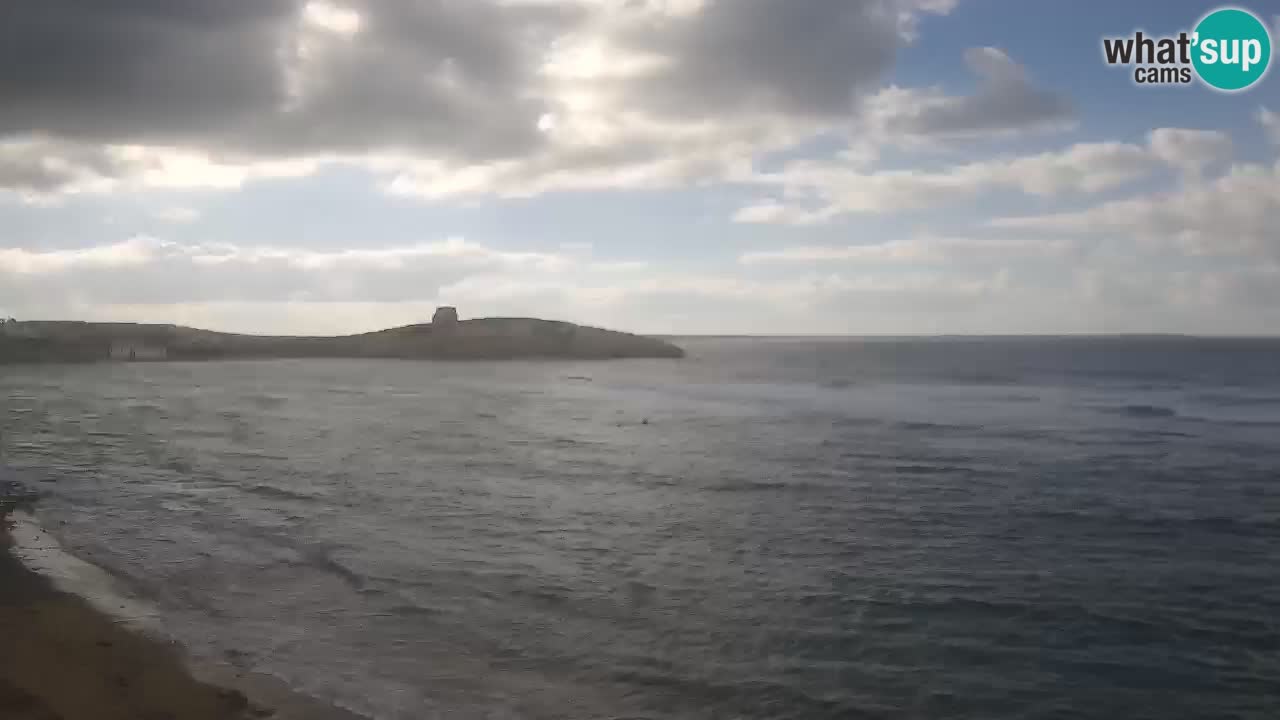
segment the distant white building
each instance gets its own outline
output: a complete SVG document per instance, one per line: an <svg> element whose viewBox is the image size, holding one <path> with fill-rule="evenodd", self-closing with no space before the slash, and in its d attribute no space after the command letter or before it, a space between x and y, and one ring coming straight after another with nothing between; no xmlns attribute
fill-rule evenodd
<svg viewBox="0 0 1280 720"><path fill-rule="evenodd" d="M114 340L111 345L110 356L112 360L123 361L155 361L168 359L168 348L163 345L150 343L140 340Z"/></svg>

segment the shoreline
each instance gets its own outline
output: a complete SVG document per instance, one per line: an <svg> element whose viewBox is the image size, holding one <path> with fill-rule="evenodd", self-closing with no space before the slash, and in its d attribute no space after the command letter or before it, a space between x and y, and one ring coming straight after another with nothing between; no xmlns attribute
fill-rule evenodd
<svg viewBox="0 0 1280 720"><path fill-rule="evenodd" d="M94 607L89 600L58 588L52 579L25 565L15 554L12 511L24 509L30 499L0 494L0 649L0 718L16 720L243 720L253 718L351 720L358 716L295 694L275 679L227 670L202 673L211 677L202 679L188 666L181 649Z"/></svg>
<svg viewBox="0 0 1280 720"><path fill-rule="evenodd" d="M274 336L227 333L173 325L63 321L0 322L0 362L144 362L176 360L319 358L378 358L424 360L508 360L542 358L572 360L602 360L632 358L682 358L686 354L679 347L660 339L563 322L526 318L489 318L459 320L453 308L441 308L433 322L342 336Z"/></svg>

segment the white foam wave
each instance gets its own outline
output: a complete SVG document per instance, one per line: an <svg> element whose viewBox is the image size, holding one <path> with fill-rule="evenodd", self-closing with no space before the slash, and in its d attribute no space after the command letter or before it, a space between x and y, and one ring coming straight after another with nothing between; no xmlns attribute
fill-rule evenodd
<svg viewBox="0 0 1280 720"><path fill-rule="evenodd" d="M105 571L66 552L56 538L42 527L32 514L21 510L10 513L12 546L10 550L24 565L50 580L58 590L83 598L99 611L133 627L157 634L161 629L158 611L148 603L136 597Z"/></svg>

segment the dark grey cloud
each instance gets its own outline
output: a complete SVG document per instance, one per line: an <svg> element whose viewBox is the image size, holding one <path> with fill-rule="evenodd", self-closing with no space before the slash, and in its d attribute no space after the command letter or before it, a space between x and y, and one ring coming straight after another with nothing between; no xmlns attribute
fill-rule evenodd
<svg viewBox="0 0 1280 720"><path fill-rule="evenodd" d="M908 94L902 107L892 108L881 120L888 129L904 135L922 137L975 136L1059 126L1072 120L1074 116L1073 108L1062 96L1035 85L1024 69L998 49L987 47L971 49L965 53L965 62L978 77L980 84L978 91L969 96L947 96L925 93Z"/></svg>
<svg viewBox="0 0 1280 720"><path fill-rule="evenodd" d="M246 126L281 98L281 77L277 69L277 51L297 11L294 0L130 0L107 2L96 0L15 0L0 4L0 135L40 132L93 141L181 142L228 134L234 126Z"/></svg>
<svg viewBox="0 0 1280 720"><path fill-rule="evenodd" d="M903 3L869 0L710 0L702 12L648 23L630 31L623 39L632 49L658 53L673 60L666 70L636 82L634 92L675 113L701 116L746 111L764 111L826 116L850 114L855 96L879 83L904 40L899 30Z"/></svg>
<svg viewBox="0 0 1280 720"><path fill-rule="evenodd" d="M32 193L111 186L114 179L139 180L149 158L105 151L108 145L129 144L196 152L223 166L292 158L389 156L412 171L449 174L463 168L494 178L470 183L478 193L499 181L549 189L626 182L654 183L726 175L723 169L759 148L786 144L855 115L858 100L880 85L920 13L946 11L950 0L712 0L678 13L645 3L615 4L578 0L184 0L31 0L0 3L0 141L37 137L35 149L0 151L0 187ZM545 61L585 38L602 41L611 62L658 58L647 71L569 79L546 71ZM360 21L354 32L309 21L317 4ZM918 121L965 109L932 107ZM543 118L564 120L558 133L539 126ZM449 184L428 173L416 187ZM593 98L586 111L574 103L582 94ZM628 113L629 122L612 123L613 113Z"/></svg>
<svg viewBox="0 0 1280 720"><path fill-rule="evenodd" d="M13 144L0 144L0 188L37 196L47 194L72 185L79 185L99 179L117 176L126 170L117 161L94 147L43 139ZM51 157L59 158L57 162L50 162Z"/></svg>
<svg viewBox="0 0 1280 720"><path fill-rule="evenodd" d="M412 148L496 155L521 153L539 142L537 120L547 108L536 82L537 65L553 41L583 21L591 12L583 4L502 3L491 0L346 0L338 4L359 14L362 21L357 38L306 36L302 31L303 0L20 0L0 4L0 136L38 131L85 141L194 143L250 152L301 152ZM904 0L710 0L700 12L678 16L650 14L620 37L624 47L670 58L669 69L634 82L625 91L635 104L675 116L719 115L745 110L828 115L849 113L854 95L876 83L894 61Z"/></svg>
<svg viewBox="0 0 1280 720"><path fill-rule="evenodd" d="M554 7L507 7L483 0L363 0L341 4L362 16L359 35L348 39L307 28L299 0L42 0L0 3L0 137L36 133L92 143L173 144L211 149L229 157L404 150L483 155L519 153L540 140L535 124L544 107L527 92L537 68L539 45L581 13Z"/></svg>
<svg viewBox="0 0 1280 720"><path fill-rule="evenodd" d="M314 57L301 73L302 98L288 107L259 139L271 148L300 151L361 152L371 149L428 150L438 156L479 160L527 153L544 140L536 125L549 106L538 94L537 75L542 54L556 36L582 19L582 11L560 6L504 6L482 0L362 0L344 4L363 18L359 35L352 39L317 37Z"/></svg>

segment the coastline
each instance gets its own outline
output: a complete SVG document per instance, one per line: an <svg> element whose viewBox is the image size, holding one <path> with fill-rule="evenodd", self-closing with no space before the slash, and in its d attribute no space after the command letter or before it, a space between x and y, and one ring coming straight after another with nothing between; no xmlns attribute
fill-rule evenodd
<svg viewBox="0 0 1280 720"><path fill-rule="evenodd" d="M24 565L14 553L11 512L28 500L0 497L0 648L0 718L15 720L242 720L250 718L280 718L348 720L356 716L297 695L268 678L245 675L229 670L207 681L198 678L186 664L178 647L152 637L93 607L88 600L59 589L51 579Z"/></svg>
<svg viewBox="0 0 1280 720"><path fill-rule="evenodd" d="M678 359L686 356L682 349L665 340L569 323L531 318L487 318L464 320L439 312L433 322L342 336L273 336L227 333L173 325L63 321L0 322L0 363L99 362L148 362L178 360L276 359L293 358L376 358L430 360L502 360L535 359L602 360L633 358Z"/></svg>

